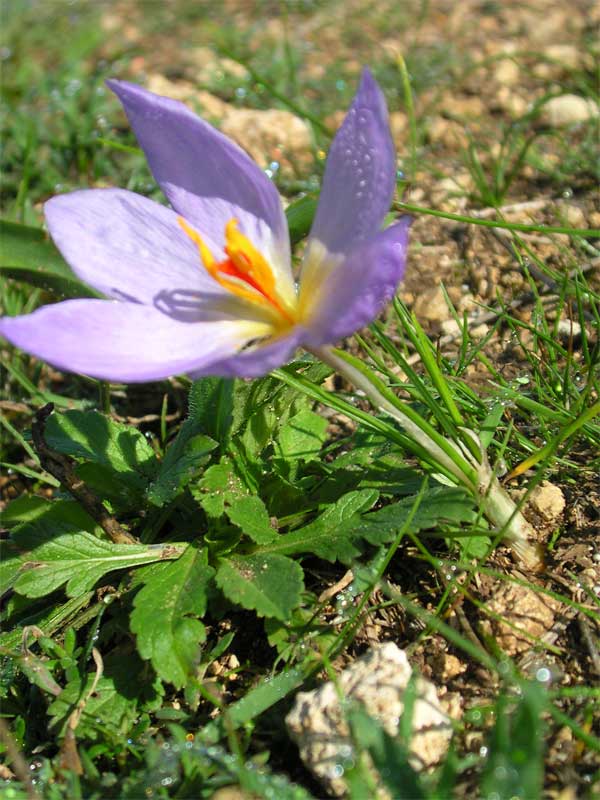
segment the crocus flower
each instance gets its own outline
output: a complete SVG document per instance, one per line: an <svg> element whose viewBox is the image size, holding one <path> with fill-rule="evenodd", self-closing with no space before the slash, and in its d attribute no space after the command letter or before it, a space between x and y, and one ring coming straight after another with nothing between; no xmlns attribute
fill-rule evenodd
<svg viewBox="0 0 600 800"><path fill-rule="evenodd" d="M405 219L381 231L382 222L390 206L395 184L395 157L384 97L372 74L365 70L351 107L333 142L328 157L318 206L297 284L292 270L289 235L280 197L270 180L243 150L180 103L123 81L108 82L121 101L155 177L170 203L170 208L123 189L83 190L55 197L44 205L50 235L77 276L108 299L76 299L45 306L30 314L0 319L0 332L14 344L61 369L112 381L133 382L160 379L177 374L255 377L287 362L298 348L316 349L339 340L371 322L394 292L404 270L409 225Z"/></svg>

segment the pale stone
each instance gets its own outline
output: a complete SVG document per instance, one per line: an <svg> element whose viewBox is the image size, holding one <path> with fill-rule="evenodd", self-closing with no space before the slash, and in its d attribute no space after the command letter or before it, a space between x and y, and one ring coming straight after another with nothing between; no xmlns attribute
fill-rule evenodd
<svg viewBox="0 0 600 800"><path fill-rule="evenodd" d="M440 327L442 333L446 336L458 337L461 333L461 328L457 322L454 318L450 318L442 321Z"/></svg>
<svg viewBox="0 0 600 800"><path fill-rule="evenodd" d="M540 485L536 486L532 491L529 497L529 505L548 522L554 522L558 520L565 510L566 502L561 488L547 481L543 481ZM564 322L569 323L566 319Z"/></svg>
<svg viewBox="0 0 600 800"><path fill-rule="evenodd" d="M427 320L433 322L440 322L449 318L450 314L444 295L440 286L435 286L425 290L418 295L413 306L413 310L419 320Z"/></svg>
<svg viewBox="0 0 600 800"><path fill-rule="evenodd" d="M517 63L509 58L504 58L498 62L495 68L494 75L495 80L501 85L506 86L512 86L520 82L520 71Z"/></svg>
<svg viewBox="0 0 600 800"><path fill-rule="evenodd" d="M291 736L299 747L301 758L329 792L337 796L345 794L347 786L343 776L343 763L353 758L354 748L338 693L338 689L346 700L362 703L366 711L379 722L389 735L396 736L404 707L403 695L413 672L405 653L390 641L373 646L363 657L354 662L339 675L337 685L329 681L314 691L298 693L292 710L285 719ZM418 677L416 681L417 698L414 705L412 722L413 732L409 748L409 760L414 769L421 770L434 766L442 760L447 750L452 733L449 717L442 709L435 686L424 678ZM379 800L390 797L382 786L374 796Z"/></svg>
<svg viewBox="0 0 600 800"><path fill-rule="evenodd" d="M312 137L310 129L306 122L288 111L275 109L261 110L231 108L220 124L221 131L232 138L248 152L260 166L266 167L272 161L285 161L305 164L311 161Z"/></svg>
<svg viewBox="0 0 600 800"><path fill-rule="evenodd" d="M498 646L511 657L529 650L552 628L559 605L553 598L540 592L536 587L530 588L526 586L513 583L505 583L500 585L486 605L490 613L490 618L482 622L481 627L487 635L494 637Z"/></svg>
<svg viewBox="0 0 600 800"><path fill-rule="evenodd" d="M540 120L544 123L552 127L560 127L578 123L585 122L600 115L600 107L593 101L574 94L565 94L550 99L543 107L540 114Z"/></svg>
<svg viewBox="0 0 600 800"><path fill-rule="evenodd" d="M570 226L576 228L586 228L586 219L583 210L576 204L563 201L559 201L557 204L560 217Z"/></svg>

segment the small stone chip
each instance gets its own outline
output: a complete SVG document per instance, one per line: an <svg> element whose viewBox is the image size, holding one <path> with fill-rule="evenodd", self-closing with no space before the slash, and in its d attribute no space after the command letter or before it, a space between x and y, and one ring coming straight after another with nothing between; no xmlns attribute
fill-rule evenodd
<svg viewBox="0 0 600 800"><path fill-rule="evenodd" d="M298 693L293 709L285 719L289 733L298 746L303 761L330 793L341 797L348 789L343 776L345 762L352 759L354 749L335 685L330 681L313 691ZM338 685L345 699L361 702L368 713L381 724L388 734L396 736L404 707L403 696L412 673L405 652L391 642L374 645L364 656L354 662L338 676ZM452 733L450 721L440 704L435 686L429 681L419 676L416 682L418 696L413 709L413 734L410 746L410 762L416 770L426 769L440 762L447 750ZM390 797L383 786L376 795L379 800Z"/></svg>

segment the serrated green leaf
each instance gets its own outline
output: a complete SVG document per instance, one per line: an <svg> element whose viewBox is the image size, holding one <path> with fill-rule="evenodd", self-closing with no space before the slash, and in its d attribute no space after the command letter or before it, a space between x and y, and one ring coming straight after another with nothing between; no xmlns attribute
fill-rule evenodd
<svg viewBox="0 0 600 800"><path fill-rule="evenodd" d="M293 532L279 536L275 542L259 549L261 554L272 553L285 553L289 555L305 552L310 552L326 560L333 561L338 560L347 561L359 555L360 551L353 543L355 529L361 522L360 513L372 507L379 497L376 490L369 489L347 493L311 523Z"/></svg>
<svg viewBox="0 0 600 800"><path fill-rule="evenodd" d="M236 381L235 386L231 430L233 450L238 452L242 458L251 462L256 460L265 447L276 439L279 431L291 416L309 405L311 401L291 387L287 386L271 375L251 383ZM320 363L307 364L304 374L308 376L316 383L320 383L332 370Z"/></svg>
<svg viewBox="0 0 600 800"><path fill-rule="evenodd" d="M194 496L202 506L208 517L216 520L224 514L225 509L226 491L234 495L242 493L241 483L234 470L232 462L227 458L222 458L219 463L211 465L204 473L197 486L191 490Z"/></svg>
<svg viewBox="0 0 600 800"><path fill-rule="evenodd" d="M247 609L256 611L259 616L272 617L282 620L288 619L292 611L299 603L304 586L302 569L298 563L284 556L273 554L263 555L232 556L222 561L217 571L216 580L218 586L229 599Z"/></svg>
<svg viewBox="0 0 600 800"><path fill-rule="evenodd" d="M227 458L222 458L220 462L208 468L193 493L204 509L208 517L216 521L225 514L233 525L239 527L242 532L258 544L266 544L278 538L277 532L271 527L269 515L263 501L256 495L249 494L234 470L233 462Z"/></svg>
<svg viewBox="0 0 600 800"><path fill-rule="evenodd" d="M194 476L200 467L208 461L211 453L219 444L208 436L194 432L195 424L188 419L181 428L175 440L169 447L155 479L149 486L147 494L148 498L154 505L161 506L171 502L185 487Z"/></svg>
<svg viewBox="0 0 600 800"><path fill-rule="evenodd" d="M289 555L309 552L329 561L339 560L346 563L360 554L361 539L375 545L385 544L393 539L411 514L415 499L413 495L373 512L363 513L376 502L378 495L377 490L361 490L347 493L311 523L290 533L278 536L277 540L258 549L256 553L279 553ZM411 531L416 532L434 527L445 522L459 523L472 521L477 517L471 499L461 488L435 487L426 492L411 522Z"/></svg>
<svg viewBox="0 0 600 800"><path fill-rule="evenodd" d="M462 489L450 487L435 487L426 491L411 521L411 531L416 532L435 527L443 523L451 523L472 522L477 516L471 497ZM353 535L364 538L372 544L378 545L391 541L404 524L411 513L415 499L412 495L368 514L363 515L359 524L355 527Z"/></svg>
<svg viewBox="0 0 600 800"><path fill-rule="evenodd" d="M89 695L95 675L91 673L82 679L79 675L68 682L61 693L50 705L48 711L52 719L51 723L59 736L63 735L71 713L81 699L86 699L77 729L77 738L90 741L102 740L108 731L120 740L126 735L137 720L140 708L155 708L159 704L162 691L160 681L151 674L147 665L129 648L114 651L104 659L104 672L93 694Z"/></svg>
<svg viewBox="0 0 600 800"><path fill-rule="evenodd" d="M214 574L214 569L208 565L207 551L198 549L195 545L190 545L179 559L151 572L148 581L136 595L131 616L131 629L136 635L137 647L142 659L150 660L159 677L181 689L193 671L199 657L200 645L205 637L205 629L200 619L206 611L207 587Z"/></svg>
<svg viewBox="0 0 600 800"><path fill-rule="evenodd" d="M85 411L73 410L58 414L52 414L47 421L44 434L48 446L57 452L105 466L118 473L121 479L128 482L132 488L142 490L155 475L159 466L153 449L141 432L134 428L114 421L96 411Z"/></svg>
<svg viewBox="0 0 600 800"><path fill-rule="evenodd" d="M43 230L11 222L0 220L0 270L4 276L27 282L37 287L51 291L62 297L100 297L96 291L79 280L66 263L58 250Z"/></svg>
<svg viewBox="0 0 600 800"><path fill-rule="evenodd" d="M273 528L266 508L262 500L256 494L236 497L226 508L226 513L231 522L239 527L242 532L258 544L267 544L277 539L279 535Z"/></svg>
<svg viewBox="0 0 600 800"><path fill-rule="evenodd" d="M276 452L278 456L287 461L301 459L305 461L317 458L323 444L328 423L326 419L308 409L303 409L288 420L281 430L279 434L276 446Z"/></svg>
<svg viewBox="0 0 600 800"><path fill-rule="evenodd" d="M67 595L73 597L80 595L92 588L103 575L111 571L176 557L178 550L172 546L123 545L110 543L86 532L74 530L72 524L61 522L50 526L42 520L38 520L22 527L13 534L13 541L22 553L22 570L14 583L15 591L28 597L40 597L48 594L65 584Z"/></svg>

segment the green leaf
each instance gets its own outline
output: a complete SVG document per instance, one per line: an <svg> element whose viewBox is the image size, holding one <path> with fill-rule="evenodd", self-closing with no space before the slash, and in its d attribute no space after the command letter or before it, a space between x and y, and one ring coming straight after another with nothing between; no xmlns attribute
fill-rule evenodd
<svg viewBox="0 0 600 800"><path fill-rule="evenodd" d="M119 474L120 479L127 482L132 489L143 491L151 479L155 476L158 466L154 451L142 433L134 428L114 421L96 411L86 411L72 410L64 413L52 414L47 421L44 434L48 446L58 452L104 466Z"/></svg>
<svg viewBox="0 0 600 800"><path fill-rule="evenodd" d="M277 539L279 535L273 528L266 508L262 500L257 495L247 495L232 499L226 513L232 523L238 526L242 532L258 544L267 544Z"/></svg>
<svg viewBox="0 0 600 800"><path fill-rule="evenodd" d="M148 665L129 647L113 650L104 660L104 672L91 696L90 692L94 679L94 673L83 676L78 675L68 682L61 693L50 705L48 711L52 718L51 725L56 728L59 736L63 735L70 715L80 700L86 700L77 729L77 739L106 741L107 732L120 741L131 729L138 719L140 709L157 707L162 690L160 683L150 672Z"/></svg>
<svg viewBox="0 0 600 800"><path fill-rule="evenodd" d="M288 206L285 211L287 219L291 242L294 245L303 240L308 234L312 225L317 206L318 200L310 195L306 195Z"/></svg>
<svg viewBox="0 0 600 800"><path fill-rule="evenodd" d="M426 491L420 504L411 522L411 532L416 532L433 528L443 523L473 522L477 516L472 499L463 489L451 487L435 487ZM359 536L376 545L391 541L405 523L412 510L415 500L414 496L409 496L369 514L365 514L355 529L354 535Z"/></svg>
<svg viewBox="0 0 600 800"><path fill-rule="evenodd" d="M205 627L199 619L206 611L208 585L214 574L214 569L208 565L207 551L190 545L178 560L153 570L149 575L148 581L136 595L131 616L131 630L136 634L138 651L143 659L150 660L159 677L179 688L185 685L199 659L200 645L205 637Z"/></svg>
<svg viewBox="0 0 600 800"><path fill-rule="evenodd" d="M323 417L305 408L290 418L282 428L275 444L275 452L277 457L287 469L285 477L295 477L298 465L294 462L318 459L325 437L328 423Z"/></svg>
<svg viewBox="0 0 600 800"><path fill-rule="evenodd" d="M59 499L49 500L35 496L19 498L23 500L40 501L25 505L15 502L10 504L7 511L14 506L17 513L16 518L18 522L13 533L13 537L18 535L18 531L24 529L31 523L37 523L44 526L46 530L51 531L55 525L64 523L71 526L71 530L82 530L100 537L104 536L102 529L77 501L70 499Z"/></svg>
<svg viewBox="0 0 600 800"><path fill-rule="evenodd" d="M234 380L225 378L207 377L193 382L189 396L189 420L197 433L203 433L222 443L227 437L232 419Z"/></svg>
<svg viewBox="0 0 600 800"><path fill-rule="evenodd" d="M479 429L479 437L483 451L486 451L493 440L505 410L505 406L500 402L493 405Z"/></svg>
<svg viewBox="0 0 600 800"><path fill-rule="evenodd" d="M278 538L278 533L272 528L269 515L263 501L256 495L249 494L234 470L233 462L227 458L222 458L220 462L208 468L193 493L200 503L209 517L216 521L225 514L233 525L239 527L242 532L258 544L266 544Z"/></svg>
<svg viewBox="0 0 600 800"><path fill-rule="evenodd" d="M295 531L278 537L277 541L260 549L261 554L277 552L290 555L305 552L313 553L326 560L350 560L361 553L352 543L353 532L361 522L360 513L373 506L379 495L375 489L348 492L311 523Z"/></svg>
<svg viewBox="0 0 600 800"><path fill-rule="evenodd" d="M296 389L285 385L279 379L270 376L251 382L236 381L235 387L231 430L233 449L244 459L256 462L260 453L277 438L279 432L289 418L302 408L306 408L310 401L304 396L298 393ZM316 383L320 383L332 370L320 363L308 363L303 373Z"/></svg>
<svg viewBox="0 0 600 800"><path fill-rule="evenodd" d="M241 698L228 706L224 714L207 724L199 731L198 740L204 744L215 744L233 729L240 727L250 722L297 689L302 685L308 674L299 666L283 669L279 674L273 676L269 675L247 691Z"/></svg>
<svg viewBox="0 0 600 800"><path fill-rule="evenodd" d="M40 597L48 594L65 584L68 597L74 597L90 590L102 576L111 571L150 563L177 556L177 549L172 546L119 545L108 542L86 532L74 530L71 524L64 522L52 524L38 520L24 526L12 534L15 544L23 554L21 558L22 570L15 582L15 591L28 597Z"/></svg>
<svg viewBox="0 0 600 800"><path fill-rule="evenodd" d="M4 595L8 590L12 588L21 569L22 563L19 550L16 547L13 542L0 539L0 595Z"/></svg>
<svg viewBox="0 0 600 800"><path fill-rule="evenodd" d="M292 611L299 603L301 594L304 588L302 569L298 563L284 556L273 554L260 555L232 556L221 562L216 575L217 584L229 599L247 609L256 611L259 616L272 617L282 620L289 619Z"/></svg>
<svg viewBox="0 0 600 800"><path fill-rule="evenodd" d="M23 495L10 502L2 512L2 524L7 528L11 528L19 524L33 520L45 512L51 505L50 501L42 497L35 495Z"/></svg>
<svg viewBox="0 0 600 800"><path fill-rule="evenodd" d="M33 285L53 292L63 297L100 297L97 292L80 281L70 269L54 245L43 230L6 221L0 219L0 270L5 276L28 282Z"/></svg>
<svg viewBox="0 0 600 800"><path fill-rule="evenodd" d="M256 550L261 553L279 553L289 555L309 552L329 561L339 560L346 563L360 554L360 543L363 539L376 546L393 540L412 512L415 496L409 496L374 512L363 513L376 502L378 495L376 490L366 489L347 493L311 523L290 533L278 536L277 540ZM444 522L458 523L472 521L476 518L471 498L461 489L445 487L435 487L426 492L411 522L411 532L433 528Z"/></svg>
<svg viewBox="0 0 600 800"><path fill-rule="evenodd" d="M148 498L153 505L161 506L171 502L185 487L195 475L200 467L208 461L211 453L219 445L215 440L202 434L194 433L195 423L187 419L179 431L177 437L167 450L166 455L160 466L156 479L150 484L147 494Z"/></svg>

